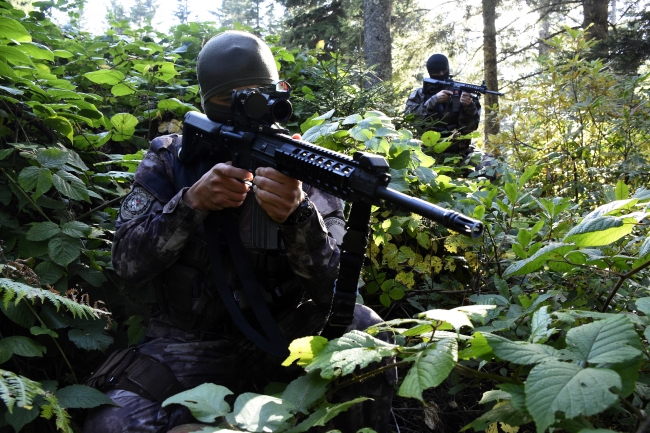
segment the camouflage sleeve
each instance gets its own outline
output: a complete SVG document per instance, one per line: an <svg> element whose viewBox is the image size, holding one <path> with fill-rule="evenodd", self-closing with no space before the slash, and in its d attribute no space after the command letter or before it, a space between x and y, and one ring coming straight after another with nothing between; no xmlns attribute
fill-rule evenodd
<svg viewBox="0 0 650 433"><path fill-rule="evenodd" d="M309 188L307 192L317 211L305 221L295 226L280 226L289 262L292 269L313 301L325 308L330 308L333 293L334 283L338 275L340 256L338 247L345 232L345 223L343 215L343 204L341 200L314 188Z"/></svg>
<svg viewBox="0 0 650 433"><path fill-rule="evenodd" d="M112 251L112 260L115 270L122 279L131 282L143 282L156 276L176 260L187 241L209 213L198 211L188 206L181 198L186 188L178 192L166 205L157 200L151 192L136 183L123 201L120 209Z"/></svg>
<svg viewBox="0 0 650 433"><path fill-rule="evenodd" d="M458 125L461 133L466 134L470 133L477 130L479 125L480 119L480 104L477 98L472 98L472 103L467 106L463 106L460 112L458 120Z"/></svg>
<svg viewBox="0 0 650 433"><path fill-rule="evenodd" d="M405 110L406 114L412 114L424 117L428 115L433 113L433 108L438 102L437 96L433 95L427 99L423 92L421 87L412 92L407 101Z"/></svg>

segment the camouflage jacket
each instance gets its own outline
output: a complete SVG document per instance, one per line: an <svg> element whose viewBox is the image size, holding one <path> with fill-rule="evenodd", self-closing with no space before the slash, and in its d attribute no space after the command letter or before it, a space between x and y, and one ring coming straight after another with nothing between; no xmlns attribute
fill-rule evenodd
<svg viewBox="0 0 650 433"><path fill-rule="evenodd" d="M176 134L156 138L151 143L150 148L135 174L135 181L129 193L123 201L120 209L112 251L113 265L119 276L126 281L141 282L149 280L159 275L176 262L191 236L199 229L208 213L195 210L183 202L183 194L188 188L176 190L173 180L175 158L182 142L182 137ZM335 281L337 277L340 257L337 245L342 239L345 225L341 200L303 183L303 188L318 211L296 226L280 225L280 230L290 267L310 297L320 304L329 306ZM239 221L242 239L246 237L247 228ZM247 199L244 206L255 201Z"/></svg>
<svg viewBox="0 0 650 433"><path fill-rule="evenodd" d="M461 107L458 113L450 112L451 104L439 103L436 95L425 95L421 87L412 92L407 101L405 112L414 114L416 118L412 125L421 134L429 130L439 131L443 137L459 134L464 135L477 130L480 120L481 107L478 98L473 97L470 105ZM471 144L471 139L455 140L446 151L447 153L467 155L474 150Z"/></svg>

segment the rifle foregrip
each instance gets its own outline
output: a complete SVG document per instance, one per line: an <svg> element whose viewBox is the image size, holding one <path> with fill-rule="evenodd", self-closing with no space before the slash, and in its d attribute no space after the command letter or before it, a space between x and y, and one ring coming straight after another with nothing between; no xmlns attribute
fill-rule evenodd
<svg viewBox="0 0 650 433"><path fill-rule="evenodd" d="M484 227L482 222L475 220L455 211L443 208L420 199L408 196L390 188L380 186L375 191L376 197L382 199L387 202L396 204L407 210L439 223L448 228L454 231L476 238L480 237L483 233Z"/></svg>

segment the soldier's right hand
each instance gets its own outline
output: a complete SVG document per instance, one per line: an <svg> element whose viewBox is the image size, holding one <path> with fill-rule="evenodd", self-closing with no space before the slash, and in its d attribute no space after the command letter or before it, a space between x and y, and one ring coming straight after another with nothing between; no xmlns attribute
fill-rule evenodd
<svg viewBox="0 0 650 433"><path fill-rule="evenodd" d="M244 181L252 181L253 175L248 171L244 169L233 167L230 162L217 164L210 170L203 175L183 196L185 203L194 209L201 211L205 211L220 210L226 208L235 208L241 206L250 188Z"/></svg>
<svg viewBox="0 0 650 433"><path fill-rule="evenodd" d="M436 94L438 104L439 103L444 103L448 102L453 94L453 92L449 90L442 90Z"/></svg>

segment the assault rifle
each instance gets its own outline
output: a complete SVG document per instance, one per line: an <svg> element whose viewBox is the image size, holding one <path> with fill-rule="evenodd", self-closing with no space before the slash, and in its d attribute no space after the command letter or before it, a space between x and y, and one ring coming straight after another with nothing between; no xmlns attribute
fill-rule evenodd
<svg viewBox="0 0 650 433"><path fill-rule="evenodd" d="M269 120L287 120L291 113L291 106L287 99L273 98L273 93L267 94L260 91L247 89L233 94L233 110L237 116L236 120L227 124L212 121L204 114L189 112L185 115L183 127L183 142L179 157L182 162L190 164L206 157L213 159L226 152L234 166L246 169L253 173L257 167L267 166L272 167L283 173L348 202L361 202L382 206L382 201L395 204L407 211L418 214L457 232L476 238L482 236L483 224L453 210L445 209L421 199L408 196L389 187L391 177L388 163L382 156L358 151L351 157L290 137L287 130L271 128ZM249 101L253 96L257 101ZM258 95L265 96L263 101Z"/></svg>
<svg viewBox="0 0 650 433"><path fill-rule="evenodd" d="M423 87L423 93L426 95L432 95L442 90L449 90L453 92L451 99L452 109L451 107L451 112L458 112L460 108L460 97L463 91L464 92L475 94L479 93L484 94L491 94L499 96L503 96L505 94L499 92L487 89L484 81L481 86L467 83L457 82L450 78L445 80L441 80L430 78L424 78Z"/></svg>
<svg viewBox="0 0 650 433"><path fill-rule="evenodd" d="M290 137L287 130L273 128L274 123L286 121L292 112L289 96L289 85L285 82L276 82L271 86L233 91L231 106L234 120L226 123L213 122L205 115L190 111L184 117L182 147L177 157L198 178L217 162L231 161L234 166L254 172L257 167L270 167L352 204L340 250L340 265L326 334L331 338L339 335L352 322L358 281L366 249L372 205L383 206L390 203L434 221L457 232L476 238L483 233L483 224L462 214L401 193L388 187L391 179L388 162L381 156L358 151L351 157ZM250 325L233 298L233 293L223 284L217 284L217 289L235 323L245 335L262 349L277 356L286 355L288 345L264 302L258 283L250 278L254 274L238 233L238 228L229 215L221 211L211 213L203 224L209 241L225 237L247 298L267 338ZM255 204L252 210L252 249L272 250L279 248L277 225ZM227 281L221 262L220 245L212 246L208 243L211 266L215 281Z"/></svg>

